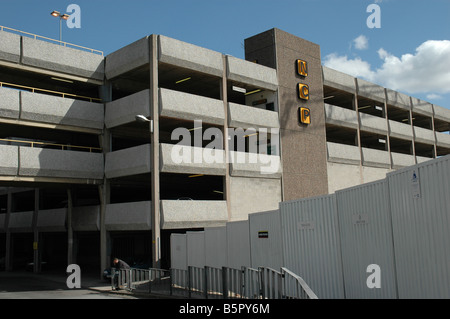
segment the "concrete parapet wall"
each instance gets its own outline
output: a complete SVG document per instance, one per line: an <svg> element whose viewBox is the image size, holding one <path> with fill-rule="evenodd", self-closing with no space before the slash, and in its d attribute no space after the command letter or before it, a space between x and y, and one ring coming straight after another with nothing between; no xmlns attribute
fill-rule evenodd
<svg viewBox="0 0 450 319"><path fill-rule="evenodd" d="M114 204L110 204L106 206L105 226L107 231L124 231L128 230L132 231L143 230L151 230L151 201L144 201L142 202L137 202Z"/></svg>
<svg viewBox="0 0 450 319"><path fill-rule="evenodd" d="M48 149L44 149L25 147L19 147L19 159L20 163L19 176L38 177L75 178L90 179L96 180L103 179L104 171L104 163L103 154L73 151L68 151Z"/></svg>
<svg viewBox="0 0 450 319"><path fill-rule="evenodd" d="M325 104L325 108L326 122L328 124L332 124L349 128L356 129L358 128L358 119L356 111L347 109L333 105Z"/></svg>
<svg viewBox="0 0 450 319"><path fill-rule="evenodd" d="M390 152L373 149L366 148L362 148L362 154L363 160L362 162L364 166L376 167L385 168L389 168L390 166L390 162L389 153Z"/></svg>
<svg viewBox="0 0 450 319"><path fill-rule="evenodd" d="M102 130L104 125L104 108L103 104L52 96L43 94L24 92L21 93L21 110L20 119L37 122L66 125L80 127Z"/></svg>
<svg viewBox="0 0 450 319"><path fill-rule="evenodd" d="M390 134L391 137L408 140L411 141L413 138L411 125L407 124L405 124L395 121L389 120Z"/></svg>
<svg viewBox="0 0 450 319"><path fill-rule="evenodd" d="M200 228L207 227L224 226L228 219L227 206L226 201L189 201L175 200L161 200L161 228L164 229L191 228Z"/></svg>
<svg viewBox="0 0 450 319"><path fill-rule="evenodd" d="M387 94L387 103L393 106L409 111L411 107L411 103L410 98L408 95L389 89L386 90Z"/></svg>
<svg viewBox="0 0 450 319"><path fill-rule="evenodd" d="M0 117L3 118L14 119L18 119L20 114L20 91L4 88L0 88Z"/></svg>
<svg viewBox="0 0 450 319"><path fill-rule="evenodd" d="M33 211L30 211L26 212L19 212L11 213L10 216L8 228L12 233L19 232L31 232L32 230L33 217L34 213Z"/></svg>
<svg viewBox="0 0 450 319"><path fill-rule="evenodd" d="M151 90L147 89L126 97L107 103L105 109L105 124L107 128L110 128L129 123L134 122L136 115L143 115L147 117L150 115L150 91Z"/></svg>
<svg viewBox="0 0 450 319"><path fill-rule="evenodd" d="M150 162L150 157L151 147L150 143L145 145L139 146L117 151L108 153L106 155L105 168L105 172L106 178L115 178L125 176L141 174L148 173L151 171Z"/></svg>
<svg viewBox="0 0 450 319"><path fill-rule="evenodd" d="M274 91L276 91L278 87L278 83L277 72L276 70L268 67L244 60L236 58L231 56L227 56L227 60L228 68L227 73L230 80L236 81L242 83L254 85L254 86Z"/></svg>
<svg viewBox="0 0 450 319"><path fill-rule="evenodd" d="M210 175L225 175L226 169L225 151L221 150L214 150L195 147L167 144L160 144L160 168L161 172L168 173L203 174ZM206 163L205 158L206 154L217 154L218 162ZM185 153L187 161L182 160Z"/></svg>
<svg viewBox="0 0 450 319"><path fill-rule="evenodd" d="M191 44L160 35L158 36L159 50L159 61L169 64L174 65L188 69L191 69L203 73L221 77L223 73L223 65L222 54L220 53Z"/></svg>
<svg viewBox="0 0 450 319"><path fill-rule="evenodd" d="M323 81L324 85L347 91L354 93L356 90L355 78L349 75L327 67L322 66L323 77Z"/></svg>
<svg viewBox="0 0 450 319"><path fill-rule="evenodd" d="M387 125L386 119L371 115L363 113L360 112L359 117L360 115L360 127L362 131L370 132L373 133L377 134L386 135L388 134Z"/></svg>
<svg viewBox="0 0 450 319"><path fill-rule="evenodd" d="M87 206L83 207L74 207L72 217L72 227L74 231L96 231L100 230L100 206Z"/></svg>
<svg viewBox="0 0 450 319"><path fill-rule="evenodd" d="M80 50L26 37L22 37L22 48L21 63L26 65L73 75L90 78L103 81L104 77L104 57L98 54L87 52Z"/></svg>
<svg viewBox="0 0 450 319"><path fill-rule="evenodd" d="M435 139L434 132L431 130L418 127L415 126L414 128L415 140L416 141L420 143L430 144L434 144L435 143Z"/></svg>
<svg viewBox="0 0 450 319"><path fill-rule="evenodd" d="M0 145L0 175L5 176L15 176L18 174L19 164L19 146Z"/></svg>
<svg viewBox="0 0 450 319"><path fill-rule="evenodd" d="M444 133L436 132L436 138L437 146L450 148L450 134Z"/></svg>
<svg viewBox="0 0 450 319"><path fill-rule="evenodd" d="M241 128L245 129L249 128L253 128L257 129L262 128L280 128L280 123L278 113L249 106L232 103L228 103L228 123L229 127Z"/></svg>
<svg viewBox="0 0 450 319"><path fill-rule="evenodd" d="M62 208L60 209L44 210L40 210L38 213L37 226L38 230L42 232L66 232L66 224L67 208Z"/></svg>
<svg viewBox="0 0 450 319"><path fill-rule="evenodd" d="M329 162L349 164L355 164L360 165L360 154L359 150L357 146L346 145L342 144L327 142L328 158Z"/></svg>
<svg viewBox="0 0 450 319"><path fill-rule="evenodd" d="M107 79L111 79L120 75L149 63L149 47L150 49L149 37L145 37L128 45L106 56L105 61L105 73Z"/></svg>
<svg viewBox="0 0 450 319"><path fill-rule="evenodd" d="M224 106L222 101L214 99L166 89L159 89L159 99L160 115L162 116L186 120L200 120L206 123L221 125L224 123Z"/></svg>
<svg viewBox="0 0 450 319"><path fill-rule="evenodd" d="M16 63L20 63L21 49L21 38L19 35L3 31L0 31L0 60Z"/></svg>
<svg viewBox="0 0 450 319"><path fill-rule="evenodd" d="M253 154L241 152L230 152L230 156L232 160L230 166L230 172L231 176L250 177L260 177L272 179L279 179L282 175L281 160L279 156L262 154Z"/></svg>
<svg viewBox="0 0 450 319"><path fill-rule="evenodd" d="M385 100L385 92L384 87L378 85L361 79L357 78L358 90L357 92L359 96L363 96L380 102L383 103Z"/></svg>

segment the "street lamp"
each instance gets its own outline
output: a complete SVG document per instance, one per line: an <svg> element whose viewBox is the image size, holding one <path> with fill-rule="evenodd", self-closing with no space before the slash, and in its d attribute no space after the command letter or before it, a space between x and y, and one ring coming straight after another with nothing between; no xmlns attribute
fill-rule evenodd
<svg viewBox="0 0 450 319"><path fill-rule="evenodd" d="M145 123L149 123L150 127L150 133L153 133L153 121L149 119L143 115L136 115L135 117L136 121L144 123L145 121Z"/></svg>
<svg viewBox="0 0 450 319"><path fill-rule="evenodd" d="M60 19L60 43L62 40L62 20L68 20L68 19L70 16L66 14L62 14L58 11L52 11L51 14L54 17L59 17Z"/></svg>

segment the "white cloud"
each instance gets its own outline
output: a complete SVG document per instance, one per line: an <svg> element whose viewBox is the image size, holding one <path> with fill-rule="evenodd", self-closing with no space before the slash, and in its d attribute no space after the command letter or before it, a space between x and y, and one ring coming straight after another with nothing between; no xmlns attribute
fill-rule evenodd
<svg viewBox="0 0 450 319"><path fill-rule="evenodd" d="M382 61L382 66L374 70L368 62L358 57L350 59L346 56L340 56L334 53L325 57L324 61L324 65L342 72L371 81L392 89L402 91L411 94L421 93L436 94L443 94L450 93L450 40L444 40L438 41L434 40L430 40L421 44L416 50L414 54L407 53L399 57L394 56L381 47L377 52L379 57Z"/></svg>
<svg viewBox="0 0 450 319"><path fill-rule="evenodd" d="M432 100L437 100L442 99L442 96L437 94L431 93L430 95L429 93L426 97L427 99Z"/></svg>
<svg viewBox="0 0 450 319"><path fill-rule="evenodd" d="M368 49L368 40L366 36L362 35L359 36L353 40L353 42L355 46L355 48L359 50L363 50Z"/></svg>
<svg viewBox="0 0 450 319"><path fill-rule="evenodd" d="M373 78L373 71L371 71L371 67L369 63L360 59L359 57L353 59L349 59L346 55L344 56L339 56L334 53L327 56L324 61L324 65L328 67L351 75L355 77L360 77L364 78L369 79Z"/></svg>

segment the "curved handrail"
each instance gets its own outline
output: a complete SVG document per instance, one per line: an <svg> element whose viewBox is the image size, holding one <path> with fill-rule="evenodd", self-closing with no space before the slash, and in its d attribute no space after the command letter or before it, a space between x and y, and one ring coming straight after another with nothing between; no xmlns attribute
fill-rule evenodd
<svg viewBox="0 0 450 319"><path fill-rule="evenodd" d="M318 299L318 297L317 296L302 278L289 270L286 268L282 267L281 270L283 274L287 274L295 279L301 286L304 291L307 295L309 299Z"/></svg>

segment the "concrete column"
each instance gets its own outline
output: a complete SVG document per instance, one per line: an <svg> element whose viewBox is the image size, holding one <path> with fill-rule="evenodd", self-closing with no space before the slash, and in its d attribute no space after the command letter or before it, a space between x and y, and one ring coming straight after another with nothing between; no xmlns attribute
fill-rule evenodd
<svg viewBox="0 0 450 319"><path fill-rule="evenodd" d="M99 186L98 186L100 201L100 260L101 267L100 272L100 279L103 275L103 270L109 267L111 258L108 254L108 235L106 229L105 223L106 207L110 202L110 183L105 178L104 184Z"/></svg>
<svg viewBox="0 0 450 319"><path fill-rule="evenodd" d="M384 107L383 116L385 117L387 125L387 129L386 144L387 150L389 154L390 164L390 169L393 169L393 163L390 145L390 136L391 130L388 116L387 101L388 97L387 96L387 91L388 90L384 89L385 97L384 103Z"/></svg>
<svg viewBox="0 0 450 319"><path fill-rule="evenodd" d="M106 229L105 223L106 207L110 202L110 185L109 181L105 177L102 185L98 187L100 200L100 269L100 278L104 277L103 276L103 270L110 266L111 258L108 254L109 250L109 238L108 233ZM99 137L101 146L104 154L105 154L111 151L111 137L110 130L104 126L104 133ZM112 101L112 87L111 83L107 82L100 88L100 96L106 109L106 103Z"/></svg>
<svg viewBox="0 0 450 319"><path fill-rule="evenodd" d="M11 271L12 269L11 259L12 255L11 238L11 233L9 227L9 222L12 209L12 194L10 189L8 190L7 199L7 210L5 222L6 236L6 244L5 265L5 270L7 271Z"/></svg>
<svg viewBox="0 0 450 319"><path fill-rule="evenodd" d="M437 158L438 154L437 153L437 138L435 128L434 119L435 113L434 109L434 105L432 103L432 114L431 125L433 132L434 137L433 154L433 158Z"/></svg>
<svg viewBox="0 0 450 319"><path fill-rule="evenodd" d="M35 273L39 273L41 269L40 260L40 250L39 233L37 225L39 209L39 189L35 189L34 204L33 224L32 225L34 235L33 250L33 272Z"/></svg>
<svg viewBox="0 0 450 319"><path fill-rule="evenodd" d="M73 229L72 224L73 206L72 193L70 189L67 189L68 204L67 209L67 219L68 241L68 247L67 264L70 265L74 263L75 263L74 255L73 242L74 244Z"/></svg>
<svg viewBox="0 0 450 319"><path fill-rule="evenodd" d="M409 114L410 124L412 132L412 138L413 136L412 143L412 151L414 158L415 164L417 164L418 163L415 150L415 140L416 140L414 128L413 122L412 105L413 105L411 96L410 98L409 96L410 103Z"/></svg>
<svg viewBox="0 0 450 319"><path fill-rule="evenodd" d="M224 140L223 142L225 154L225 160L228 161L229 155L230 153L228 135L229 135L228 130L228 110L227 77L227 59L225 55L223 55L223 73L221 83L220 82L221 88L221 97L223 101L224 107L224 119L223 136ZM224 185L224 199L226 200L227 204L228 220L231 221L231 213L230 190L230 183L231 185L230 176L230 164L226 164L226 169Z"/></svg>
<svg viewBox="0 0 450 319"><path fill-rule="evenodd" d="M151 132L151 169L152 203L151 222L152 226L152 252L153 268L160 268L161 264L161 247L160 210L160 183L159 160L159 112L158 67L158 43L157 35L152 35L149 37L150 45L150 109L151 118L153 121L153 132Z"/></svg>
<svg viewBox="0 0 450 319"><path fill-rule="evenodd" d="M355 80L355 84L356 90L354 94L353 105L355 111L357 115L357 120L358 124L357 131L357 141L358 147L360 154L360 183L362 184L364 183L364 179L362 166L363 162L363 157L361 141L360 130L361 123L359 111L358 100L358 82L356 77Z"/></svg>

